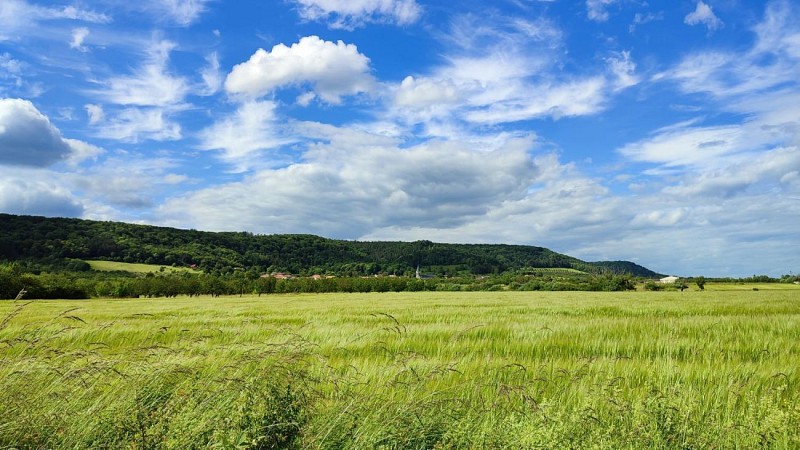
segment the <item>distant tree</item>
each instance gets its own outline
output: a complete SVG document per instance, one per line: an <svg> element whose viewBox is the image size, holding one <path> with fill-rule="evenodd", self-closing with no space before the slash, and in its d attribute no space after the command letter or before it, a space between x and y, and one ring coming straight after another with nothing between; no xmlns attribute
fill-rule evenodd
<svg viewBox="0 0 800 450"><path fill-rule="evenodd" d="M706 280L704 276L700 276L695 279L696 286L697 285L700 290L704 290L704 285L705 287Z"/></svg>

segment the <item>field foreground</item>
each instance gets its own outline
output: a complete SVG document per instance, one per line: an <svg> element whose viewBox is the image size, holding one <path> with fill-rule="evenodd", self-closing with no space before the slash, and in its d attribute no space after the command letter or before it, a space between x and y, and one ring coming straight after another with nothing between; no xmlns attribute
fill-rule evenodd
<svg viewBox="0 0 800 450"><path fill-rule="evenodd" d="M800 290L775 291L590 293L586 292L519 292L285 295L256 297L0 302L0 448L491 448L800 448Z"/></svg>

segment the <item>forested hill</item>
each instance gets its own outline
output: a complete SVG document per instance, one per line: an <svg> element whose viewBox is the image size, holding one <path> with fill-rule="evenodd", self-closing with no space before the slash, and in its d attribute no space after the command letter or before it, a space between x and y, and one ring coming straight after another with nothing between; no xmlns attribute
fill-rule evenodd
<svg viewBox="0 0 800 450"><path fill-rule="evenodd" d="M590 263L536 246L481 244L446 244L427 241L405 242L369 242L334 240L311 235L256 235L245 232L207 232L113 222L0 214L0 260L34 260L58 265L75 259L96 259L176 266L194 266L208 272L225 272L241 269L260 272L286 272L297 274L369 275L374 274L413 274L418 264L423 272L434 275L483 274L522 271L537 268L570 268L592 273L626 273L634 276L659 277L657 273L633 263L623 261Z"/></svg>

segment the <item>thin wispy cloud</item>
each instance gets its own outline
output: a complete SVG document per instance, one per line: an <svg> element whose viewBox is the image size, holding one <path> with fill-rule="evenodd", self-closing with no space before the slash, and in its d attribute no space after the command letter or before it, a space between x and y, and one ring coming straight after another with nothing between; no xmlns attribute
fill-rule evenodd
<svg viewBox="0 0 800 450"><path fill-rule="evenodd" d="M369 23L388 23L402 26L411 24L417 21L422 13L422 7L414 0L295 0L300 17L309 20L326 21L330 27L336 29L352 29L364 26Z"/></svg>

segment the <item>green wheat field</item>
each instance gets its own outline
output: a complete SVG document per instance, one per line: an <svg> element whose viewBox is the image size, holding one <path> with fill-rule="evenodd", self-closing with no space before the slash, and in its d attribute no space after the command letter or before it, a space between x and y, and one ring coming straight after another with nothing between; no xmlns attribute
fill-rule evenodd
<svg viewBox="0 0 800 450"><path fill-rule="evenodd" d="M256 297L0 302L0 448L125 448L129 449L252 448L354 449L547 448L667 449L680 448L800 448L800 289L772 290L600 293L578 292L496 292L286 295Z"/></svg>

